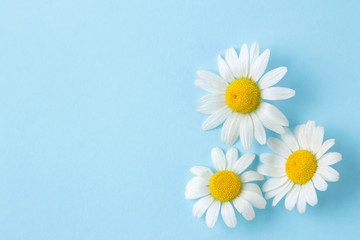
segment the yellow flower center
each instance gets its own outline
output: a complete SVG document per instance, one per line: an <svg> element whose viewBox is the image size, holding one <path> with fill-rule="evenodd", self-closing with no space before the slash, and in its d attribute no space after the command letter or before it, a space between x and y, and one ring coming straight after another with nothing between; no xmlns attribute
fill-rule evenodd
<svg viewBox="0 0 360 240"><path fill-rule="evenodd" d="M316 159L314 155L308 151L304 150L299 150L294 152L289 156L285 165L285 169L288 177L291 181L297 184L303 184L311 180L315 173L317 168L317 163Z"/></svg>
<svg viewBox="0 0 360 240"><path fill-rule="evenodd" d="M211 179L210 180L209 188L212 196L216 199L220 201L225 202L232 200L240 193L241 186L241 182L239 176L234 173L234 172L226 170L222 171L220 171L213 175Z"/></svg>
<svg viewBox="0 0 360 240"><path fill-rule="evenodd" d="M235 80L227 87L225 95L225 99L228 106L234 111L240 113L249 113L255 110L259 105L261 101L261 92L258 86L255 82L248 78L240 78Z"/></svg>

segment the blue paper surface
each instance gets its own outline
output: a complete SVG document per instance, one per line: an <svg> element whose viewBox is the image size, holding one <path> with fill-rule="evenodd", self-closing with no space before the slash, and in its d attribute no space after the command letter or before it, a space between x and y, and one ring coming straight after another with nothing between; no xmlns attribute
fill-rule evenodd
<svg viewBox="0 0 360 240"><path fill-rule="evenodd" d="M0 19L0 239L8 240L73 239L208 239L357 239L360 232L359 184L360 180L359 112L360 62L359 1L202 1L198 0L172 1L32 1L1 1ZM205 133L200 126L207 116L196 112L197 100L206 93L193 85L198 68L217 72L217 54L224 56L227 47L240 48L242 43L250 44L257 40L262 51L269 47L271 54L267 71L280 66L288 66L288 73L278 85L296 90L296 96L289 100L273 102L289 118L291 130L297 125L312 120L325 127L325 138L336 138L336 144L331 150L343 153L343 161L333 166L341 173L340 182L330 183L327 192L318 192L319 203L315 208L309 207L304 215L285 210L283 200L274 208L269 200L265 210L256 210L256 220L248 222L239 215L237 229L227 229L220 216L214 229L207 229L204 218L197 219L192 216L192 207L195 202L184 199L185 184L193 177L189 170L194 165L213 167L210 158L210 149L219 146L225 150L231 148L220 141L220 128ZM268 147L255 143L250 151L244 151L239 141L235 145L241 153L252 152L257 154L253 169L259 164L258 154L270 151ZM279 137L268 130L266 135Z"/></svg>

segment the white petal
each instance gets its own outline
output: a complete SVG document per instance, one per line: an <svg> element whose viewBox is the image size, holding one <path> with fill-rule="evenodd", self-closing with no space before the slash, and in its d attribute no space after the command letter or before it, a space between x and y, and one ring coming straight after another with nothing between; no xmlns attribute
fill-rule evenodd
<svg viewBox="0 0 360 240"><path fill-rule="evenodd" d="M271 119L261 111L256 111L256 113L258 117L265 127L279 134L283 134L284 132L284 130L282 126L276 122Z"/></svg>
<svg viewBox="0 0 360 240"><path fill-rule="evenodd" d="M256 193L261 196L262 196L262 192L260 188L257 184L253 183L244 183L243 185L242 183L241 189L246 191L250 191Z"/></svg>
<svg viewBox="0 0 360 240"><path fill-rule="evenodd" d="M305 125L302 125L298 126L295 130L295 131L299 145L300 149L304 149L307 150L308 148L308 146L306 138L305 129Z"/></svg>
<svg viewBox="0 0 360 240"><path fill-rule="evenodd" d="M224 153L219 147L217 147L212 149L211 154L212 161L214 166L217 171L221 171L226 169L226 161Z"/></svg>
<svg viewBox="0 0 360 240"><path fill-rule="evenodd" d="M258 109L258 113L259 111L261 112L269 118L279 124L283 126L288 126L289 124L288 120L284 114L277 108L273 105L265 102L262 102Z"/></svg>
<svg viewBox="0 0 360 240"><path fill-rule="evenodd" d="M262 123L259 119L255 113L256 112L253 112L249 114L251 115L252 121L254 125L254 134L256 139L260 144L264 145L266 142L266 133L264 127Z"/></svg>
<svg viewBox="0 0 360 240"><path fill-rule="evenodd" d="M322 156L318 161L318 166L327 166L332 165L342 160L342 155L340 153L336 152L329 152Z"/></svg>
<svg viewBox="0 0 360 240"><path fill-rule="evenodd" d="M218 65L220 74L224 80L229 81L227 82L231 82L235 79L234 78L230 69L228 65L223 58L219 55L218 58Z"/></svg>
<svg viewBox="0 0 360 240"><path fill-rule="evenodd" d="M227 164L227 170L231 170L233 165L238 158L238 150L236 148L232 148L228 150L226 154Z"/></svg>
<svg viewBox="0 0 360 240"><path fill-rule="evenodd" d="M259 181L264 180L264 179L263 175L262 175L255 171L247 171L243 173L240 177L242 183L253 181Z"/></svg>
<svg viewBox="0 0 360 240"><path fill-rule="evenodd" d="M298 198L297 204L297 208L300 214L301 212L301 214L305 213L306 209L306 201L303 188L302 185L300 191Z"/></svg>
<svg viewBox="0 0 360 240"><path fill-rule="evenodd" d="M206 179L210 180L211 176L212 178L213 173L210 168L201 166L195 166L191 168L190 171L194 174L200 177L204 177L202 178Z"/></svg>
<svg viewBox="0 0 360 240"><path fill-rule="evenodd" d="M297 202L301 187L302 186L298 184L294 184L294 185L290 191L287 195L285 199L285 208L290 211L293 209Z"/></svg>
<svg viewBox="0 0 360 240"><path fill-rule="evenodd" d="M255 217L255 213L253 208L249 202L244 199L240 198L242 197L238 197L233 200L233 203L238 212L241 213L244 218L249 221L253 220Z"/></svg>
<svg viewBox="0 0 360 240"><path fill-rule="evenodd" d="M312 179L314 186L314 187L320 191L326 191L328 186L328 185L324 179L317 173L315 173Z"/></svg>
<svg viewBox="0 0 360 240"><path fill-rule="evenodd" d="M263 184L262 189L265 193L266 192L273 190L282 186L288 179L287 175L282 177L277 177L271 178L268 180Z"/></svg>
<svg viewBox="0 0 360 240"><path fill-rule="evenodd" d="M294 152L298 150L299 150L299 145L295 137L292 133L288 128L284 128L284 134L281 135L282 140L283 140L293 153Z"/></svg>
<svg viewBox="0 0 360 240"><path fill-rule="evenodd" d="M254 136L253 122L249 114L247 114L242 118L240 126L240 136L241 142L245 150L249 150L251 147Z"/></svg>
<svg viewBox="0 0 360 240"><path fill-rule="evenodd" d="M302 185L303 190L304 194L306 200L309 205L314 206L318 203L316 192L314 187L312 181L308 181L308 182Z"/></svg>
<svg viewBox="0 0 360 240"><path fill-rule="evenodd" d="M280 168L284 167L286 163L286 159L278 155L271 153L264 153L260 155L260 161L266 164Z"/></svg>
<svg viewBox="0 0 360 240"><path fill-rule="evenodd" d="M225 108L223 107L227 106L225 101L221 101L223 102L209 102L204 104L196 109L198 113L199 112L205 114L212 114L219 110L220 109Z"/></svg>
<svg viewBox="0 0 360 240"><path fill-rule="evenodd" d="M220 201L216 200L210 205L210 206L206 214L206 223L209 228L213 228L217 221L219 213L220 207Z"/></svg>
<svg viewBox="0 0 360 240"><path fill-rule="evenodd" d="M298 142L300 149L304 149L304 142L303 138L304 134L305 124L300 125L296 126L296 127L294 131L295 136Z"/></svg>
<svg viewBox="0 0 360 240"><path fill-rule="evenodd" d="M255 154L249 153L247 153L240 157L234 164L232 168L232 172L233 170L237 175L246 170L253 161L255 157Z"/></svg>
<svg viewBox="0 0 360 240"><path fill-rule="evenodd" d="M239 57L240 75L239 77L247 77L249 72L249 54L247 44L243 44L241 49Z"/></svg>
<svg viewBox="0 0 360 240"><path fill-rule="evenodd" d="M200 98L198 101L199 104L204 104L210 102L214 103L219 102L225 102L225 94L214 93L212 94L208 94Z"/></svg>
<svg viewBox="0 0 360 240"><path fill-rule="evenodd" d="M257 171L261 174L266 176L277 177L281 177L285 175L286 175L285 168L285 166L282 168L273 167L269 165L265 164L259 166L258 167Z"/></svg>
<svg viewBox="0 0 360 240"><path fill-rule="evenodd" d="M314 129L315 129L315 121L308 121L305 125L303 132L302 141L303 149L310 151L311 141ZM299 143L300 145L300 140ZM301 135L300 136L301 138Z"/></svg>
<svg viewBox="0 0 360 240"><path fill-rule="evenodd" d="M316 154L319 150L322 144L323 140L324 132L324 128L321 126L319 126L314 129L311 139L311 143L310 150L313 154Z"/></svg>
<svg viewBox="0 0 360 240"><path fill-rule="evenodd" d="M259 44L256 42L255 42L251 45L250 50L250 59L249 57L250 63L250 67L254 62L257 58L258 58L260 50L259 48Z"/></svg>
<svg viewBox="0 0 360 240"><path fill-rule="evenodd" d="M222 217L226 225L231 228L235 228L237 223L237 218L236 220L235 212L230 202L225 202L222 204L221 211Z"/></svg>
<svg viewBox="0 0 360 240"><path fill-rule="evenodd" d="M202 177L198 177L198 176L193 178L187 183L186 188L197 188L205 186L209 184L209 181L206 179Z"/></svg>
<svg viewBox="0 0 360 240"><path fill-rule="evenodd" d="M287 72L287 68L285 67L280 67L270 71L267 73L260 79L259 84L260 89L264 89L272 86L279 82L284 76Z"/></svg>
<svg viewBox="0 0 360 240"><path fill-rule="evenodd" d="M242 116L239 114L235 112L232 112L226 120L222 128L221 135L221 140L225 143L231 145L233 145L239 137L240 132L239 131Z"/></svg>
<svg viewBox="0 0 360 240"><path fill-rule="evenodd" d="M306 136L308 139L309 140L311 139L313 132L315 128L315 121L311 120L309 120L305 125L305 130Z"/></svg>
<svg viewBox="0 0 360 240"><path fill-rule="evenodd" d="M267 88L263 90L262 89L261 95L262 99L271 100L283 100L288 99L294 96L295 96L295 92L293 89L282 87L270 87L272 88Z"/></svg>
<svg viewBox="0 0 360 240"><path fill-rule="evenodd" d="M193 215L197 218L201 218L205 212L209 207L214 200L214 198L210 195L203 198L202 198L195 203L193 207Z"/></svg>
<svg viewBox="0 0 360 240"><path fill-rule="evenodd" d="M236 52L234 48L229 48L227 50L225 58L233 74L236 78L239 78L240 76L241 71L240 70L240 64L239 59Z"/></svg>
<svg viewBox="0 0 360 240"><path fill-rule="evenodd" d="M259 80L259 79L263 74L264 73L268 63L270 55L270 50L268 49L266 49L254 62L250 67L250 73L249 77L255 82Z"/></svg>
<svg viewBox="0 0 360 240"><path fill-rule="evenodd" d="M209 84L216 87L216 88L221 89L224 91L227 89L228 85L228 84L226 81L216 74L212 72L204 70L200 70L195 73L200 77L200 79L205 81Z"/></svg>
<svg viewBox="0 0 360 240"><path fill-rule="evenodd" d="M226 119L231 113L232 112L230 108L227 107L229 106L223 106L225 107L221 108L207 118L203 124L202 127L203 130L209 130L215 128L225 121Z"/></svg>
<svg viewBox="0 0 360 240"><path fill-rule="evenodd" d="M225 93L226 89L227 88L221 87L220 87L217 85L213 84L210 82L200 79L196 80L195 79L194 85L208 92L217 94L220 93Z"/></svg>
<svg viewBox="0 0 360 240"><path fill-rule="evenodd" d="M332 167L326 166L319 166L317 170L317 173L319 173L321 177L325 180L329 182L335 182L339 180L340 176L338 172L334 169Z"/></svg>
<svg viewBox="0 0 360 240"><path fill-rule="evenodd" d="M207 195L211 193L210 192L209 187L207 187L203 186L205 187L193 188L187 188L185 192L185 198L188 199L196 199Z"/></svg>
<svg viewBox="0 0 360 240"><path fill-rule="evenodd" d="M269 138L267 142L268 145L271 150L279 155L280 155L286 159L290 156L291 152L287 145L285 143L278 139L274 138Z"/></svg>
<svg viewBox="0 0 360 240"><path fill-rule="evenodd" d="M323 155L325 153L335 144L335 139L329 139L325 141L320 148L316 155L315 154L316 159L320 159Z"/></svg>
<svg viewBox="0 0 360 240"><path fill-rule="evenodd" d="M264 209L266 205L266 200L260 195L256 193L249 191L243 191L240 193L240 197L246 200L253 206L256 208L260 209Z"/></svg>
<svg viewBox="0 0 360 240"><path fill-rule="evenodd" d="M292 181L289 179L287 179L284 184L279 187L274 189L267 192L266 191L265 197L266 199L270 199L270 198L274 197L280 193L285 189L291 184L292 184Z"/></svg>
<svg viewBox="0 0 360 240"><path fill-rule="evenodd" d="M277 205L278 202L289 192L292 187L293 187L294 183L290 182L287 186L278 193L274 198L272 204L273 207Z"/></svg>

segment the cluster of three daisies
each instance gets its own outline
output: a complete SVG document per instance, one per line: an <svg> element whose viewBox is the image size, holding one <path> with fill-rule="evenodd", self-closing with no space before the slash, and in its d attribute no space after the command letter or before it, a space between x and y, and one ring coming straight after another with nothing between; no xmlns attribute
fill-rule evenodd
<svg viewBox="0 0 360 240"><path fill-rule="evenodd" d="M232 146L239 137L245 150L250 150L254 136L260 144L267 144L274 153L265 153L259 156L262 163L256 171L245 171L255 158L255 154L247 153L239 158L237 148L232 148L225 153L219 148L214 148L211 153L212 162L216 170L215 174L209 167L195 166L190 171L196 176L189 181L186 187L185 198L190 199L199 199L193 207L193 216L200 218L206 213L206 224L210 229L214 226L220 213L226 225L231 228L235 227L237 222L234 207L245 219L250 221L255 218L254 208L265 209L267 199L273 198L273 207L285 196L285 208L291 210L296 206L300 213L305 213L307 203L311 206L318 204L316 190L325 191L328 186L327 182L334 182L339 180L339 173L330 166L340 161L342 157L340 153L334 152L327 152L335 143L334 139L323 141L324 133L323 127L315 125L315 121L309 121L305 124L297 126L293 134L288 128L289 122L283 113L273 105L260 100L284 100L292 97L296 94L293 89L273 86L283 78L287 71L286 67L277 68L264 74L269 60L270 53L268 49L260 54L259 45L255 42L248 50L247 44L243 45L238 56L235 49L231 48L226 51L225 61L220 55L218 61L220 75L207 71L198 71L199 80L195 80L195 85L210 93L199 100L201 105L197 111L210 115L202 125L203 130L210 130L224 123L221 132L221 140ZM279 134L282 140L275 138L270 138L266 141L265 127ZM264 180L263 175L270 177L262 186L262 192L259 186L251 182Z"/></svg>

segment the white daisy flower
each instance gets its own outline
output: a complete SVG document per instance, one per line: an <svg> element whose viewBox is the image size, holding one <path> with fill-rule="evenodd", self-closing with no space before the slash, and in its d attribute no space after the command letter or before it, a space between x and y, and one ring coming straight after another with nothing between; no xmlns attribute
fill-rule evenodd
<svg viewBox="0 0 360 240"><path fill-rule="evenodd" d="M255 155L249 153L244 155L238 159L238 152L236 148L232 148L227 152L225 156L223 151L219 148L213 148L211 154L213 163L217 172L214 174L210 168L199 166L195 166L189 170L197 176L188 181L185 194L186 199L193 199L202 198L195 203L193 210L193 215L199 219L207 210L206 217L206 223L209 228L214 227L218 217L220 209L223 220L228 227L233 228L236 226L237 222L233 205L242 214L245 219L249 221L254 219L255 215L253 207L264 209L266 205L266 201L263 196L259 186L257 184L248 182L262 180L265 178L255 171L246 171L239 177L238 175L247 169L249 165L253 162Z"/></svg>
<svg viewBox="0 0 360 240"><path fill-rule="evenodd" d="M335 143L335 139L330 139L323 142L324 130L322 126L315 126L315 121L308 121L307 123L296 127L294 136L290 130L286 128L284 134L280 135L283 141L275 138L269 138L268 145L275 154L269 153L265 153L260 156L260 160L265 164L258 166L258 172L264 175L273 177L266 181L262 187L267 199L274 197L272 204L274 207L286 194L285 203L286 210L292 210L296 203L299 213L305 213L307 203L311 206L315 206L318 202L317 196L315 188L320 191L326 191L328 185L326 181L331 182L335 182L339 180L339 173L330 166L342 160L342 154L335 152L326 153Z"/></svg>
<svg viewBox="0 0 360 240"><path fill-rule="evenodd" d="M201 105L196 111L207 114L211 114L205 121L202 126L202 130L209 130L215 128L225 121L221 134L222 141L232 146L240 136L243 147L247 150L251 148L252 143L254 136L260 144L266 144L266 135L264 126L269 129L280 134L284 133L283 126L289 126L288 120L280 110L271 104L261 101L262 99L269 100L282 100L290 98L295 95L295 91L291 89L282 87L271 87L282 79L287 71L287 67L279 67L263 75L267 66L270 54L269 48L259 55L259 43L253 43L249 52L246 44L243 44L239 57L234 48L227 49L225 60L220 56L218 58L219 71L221 76L211 72L202 70L196 72L200 79L195 81L195 85L211 93L198 100Z"/></svg>

